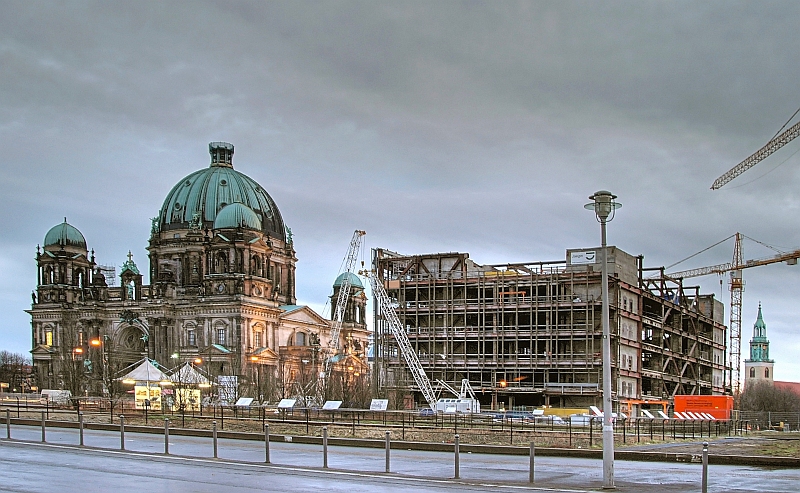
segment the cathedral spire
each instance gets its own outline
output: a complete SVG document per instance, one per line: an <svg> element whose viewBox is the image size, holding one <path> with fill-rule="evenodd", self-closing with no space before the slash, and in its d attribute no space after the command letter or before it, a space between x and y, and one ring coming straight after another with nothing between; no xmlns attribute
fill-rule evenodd
<svg viewBox="0 0 800 493"><path fill-rule="evenodd" d="M761 303L759 303L759 306L757 319L753 327L753 336L750 342L750 356L749 360L755 362L770 362L769 355L769 342L766 331L767 328L763 318Z"/></svg>

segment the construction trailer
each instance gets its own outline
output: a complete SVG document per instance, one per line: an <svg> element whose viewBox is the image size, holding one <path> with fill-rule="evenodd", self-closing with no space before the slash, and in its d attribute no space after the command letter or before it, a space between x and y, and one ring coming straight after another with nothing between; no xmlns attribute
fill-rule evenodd
<svg viewBox="0 0 800 493"><path fill-rule="evenodd" d="M481 266L460 252L415 255L404 255L385 249L372 250L373 269L392 301L395 310L429 379L453 383L468 379L483 408L543 406L582 408L601 404L602 384L601 264L599 248L566 250L566 260ZM683 280L665 277L663 269L644 269L642 256L634 257L613 246L608 247L609 295L612 336L612 380L615 411L636 415L644 402L669 399L678 394L713 395L731 393L724 375L731 368L725 357L724 307L712 294L700 295L698 287L683 286ZM406 407L424 401L405 365L393 336L380 310L375 310L374 386L404 401Z"/></svg>

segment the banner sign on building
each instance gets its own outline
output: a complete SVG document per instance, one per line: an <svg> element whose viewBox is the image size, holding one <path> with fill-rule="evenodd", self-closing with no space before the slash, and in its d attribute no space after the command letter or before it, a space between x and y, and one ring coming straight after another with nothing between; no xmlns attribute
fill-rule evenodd
<svg viewBox="0 0 800 493"><path fill-rule="evenodd" d="M597 262L597 251L571 251L570 254L570 265L583 264L592 264Z"/></svg>

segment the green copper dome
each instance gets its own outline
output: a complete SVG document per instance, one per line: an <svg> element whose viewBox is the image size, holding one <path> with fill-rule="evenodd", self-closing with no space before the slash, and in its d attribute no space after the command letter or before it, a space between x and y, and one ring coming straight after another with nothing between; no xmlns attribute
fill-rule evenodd
<svg viewBox="0 0 800 493"><path fill-rule="evenodd" d="M261 230L262 226L261 222L257 214L247 206L240 203L226 205L218 214L214 222L214 229L242 228L256 230Z"/></svg>
<svg viewBox="0 0 800 493"><path fill-rule="evenodd" d="M357 288L364 289L364 286L359 277L352 273L345 272L338 276L335 281L333 285L334 288L340 287L345 277L348 276L350 281L351 288Z"/></svg>
<svg viewBox="0 0 800 493"><path fill-rule="evenodd" d="M195 172L185 177L174 186L165 199L158 218L158 226L160 231L179 229L189 229L191 221L198 215L201 229L215 227L215 221L222 210L227 206L233 204L242 204L251 210L257 220L258 227L263 233L285 241L285 227L280 213L275 203L267 192L259 184L249 177L232 168L233 145L221 142L213 142L208 145L212 160L210 167ZM226 218L225 224L234 224L228 221L236 218ZM250 216L249 225L255 224Z"/></svg>
<svg viewBox="0 0 800 493"><path fill-rule="evenodd" d="M55 226L48 231L44 239L44 247L55 246L63 247L64 246L72 246L87 249L86 239L78 229L67 223L65 218L64 222Z"/></svg>

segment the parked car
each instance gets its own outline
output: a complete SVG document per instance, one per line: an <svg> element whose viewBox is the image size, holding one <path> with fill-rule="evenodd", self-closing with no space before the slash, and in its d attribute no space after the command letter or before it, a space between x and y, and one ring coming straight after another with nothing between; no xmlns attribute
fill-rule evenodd
<svg viewBox="0 0 800 493"><path fill-rule="evenodd" d="M419 409L419 416L422 417L431 417L436 415L436 413L432 408L428 407L424 408Z"/></svg>
<svg viewBox="0 0 800 493"><path fill-rule="evenodd" d="M592 416L588 414L573 414L569 417L570 423L571 421L572 426L589 426L592 419Z"/></svg>
<svg viewBox="0 0 800 493"><path fill-rule="evenodd" d="M536 424L543 424L562 425L566 424L564 420L560 416L554 415L546 415L542 416L536 416Z"/></svg>
<svg viewBox="0 0 800 493"><path fill-rule="evenodd" d="M534 414L530 412L522 411L506 411L499 413L495 413L491 416L494 422L512 422L516 423L523 422L521 423L533 422L534 418Z"/></svg>

